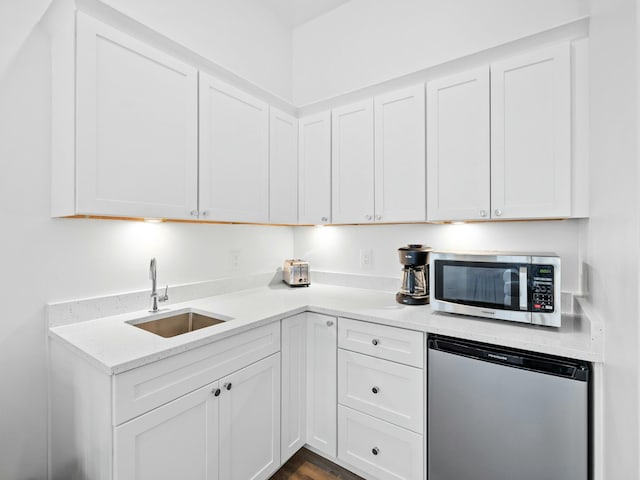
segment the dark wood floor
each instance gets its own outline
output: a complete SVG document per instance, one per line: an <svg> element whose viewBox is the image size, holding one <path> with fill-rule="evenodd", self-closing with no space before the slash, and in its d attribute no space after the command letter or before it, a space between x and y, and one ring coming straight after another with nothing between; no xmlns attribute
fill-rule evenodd
<svg viewBox="0 0 640 480"><path fill-rule="evenodd" d="M324 458L304 448L299 451L281 467L281 469L272 476L270 480L365 480L360 477L346 470Z"/></svg>

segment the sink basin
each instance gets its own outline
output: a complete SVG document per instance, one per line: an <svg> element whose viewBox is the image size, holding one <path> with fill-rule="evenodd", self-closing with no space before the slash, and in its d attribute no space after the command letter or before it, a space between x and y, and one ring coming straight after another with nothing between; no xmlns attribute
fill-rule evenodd
<svg viewBox="0 0 640 480"><path fill-rule="evenodd" d="M193 312L187 312L139 323L131 324L136 327L166 338L172 337L193 331L225 322L227 319L221 319Z"/></svg>

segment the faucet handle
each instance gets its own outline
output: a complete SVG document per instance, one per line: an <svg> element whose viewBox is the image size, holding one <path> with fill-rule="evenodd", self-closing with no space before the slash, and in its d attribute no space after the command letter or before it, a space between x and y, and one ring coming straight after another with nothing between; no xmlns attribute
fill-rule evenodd
<svg viewBox="0 0 640 480"><path fill-rule="evenodd" d="M168 285L166 285L164 294L159 298L159 301L163 302L168 300L169 299L168 294Z"/></svg>

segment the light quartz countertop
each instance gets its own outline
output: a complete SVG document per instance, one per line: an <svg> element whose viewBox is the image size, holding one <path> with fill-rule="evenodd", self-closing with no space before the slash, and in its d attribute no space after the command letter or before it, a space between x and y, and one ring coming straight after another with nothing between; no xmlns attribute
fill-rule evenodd
<svg viewBox="0 0 640 480"><path fill-rule="evenodd" d="M142 311L94 319L50 328L49 335L52 340L63 342L107 374L118 374L173 355L208 344L229 336L306 311L360 320L424 332L439 334L594 362L602 362L601 330L597 325L593 325L585 315L563 315L561 329L456 315L431 312L430 306L407 306L398 304L393 293L365 289L316 284L306 288L290 288L283 284L273 285L214 296L166 306L157 315ZM164 338L128 324L159 318L186 310L233 319L223 323L170 338Z"/></svg>

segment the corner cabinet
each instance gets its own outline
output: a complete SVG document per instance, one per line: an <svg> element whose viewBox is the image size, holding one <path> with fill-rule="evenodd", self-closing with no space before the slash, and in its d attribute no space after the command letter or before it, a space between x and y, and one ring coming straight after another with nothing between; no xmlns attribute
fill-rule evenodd
<svg viewBox="0 0 640 480"><path fill-rule="evenodd" d="M300 224L310 224L317 225L331 223L331 112L323 112L318 114L309 116L299 119L298 181L298 220Z"/></svg>
<svg viewBox="0 0 640 480"><path fill-rule="evenodd" d="M306 443L326 455L333 458L337 457L337 432L336 428L337 414L337 323L336 318L325 315L313 313L307 313L307 363L306 367L307 377L306 390L307 406L307 439Z"/></svg>
<svg viewBox="0 0 640 480"><path fill-rule="evenodd" d="M270 138L269 145L269 222L273 224L296 224L298 220L298 119L272 107L270 111L269 134Z"/></svg>
<svg viewBox="0 0 640 480"><path fill-rule="evenodd" d="M264 223L269 222L269 108L267 104L247 94L208 75L200 73L200 125L199 141L200 145L200 177L199 190L201 218L222 221L230 221Z"/></svg>
<svg viewBox="0 0 640 480"><path fill-rule="evenodd" d="M167 217L181 219L191 218L191 212L197 209L198 141L197 134L198 110L197 87L198 75L196 69L82 13L77 14L76 80L76 156L74 180L73 158L63 158L64 164L54 164L54 177L66 176L70 184L67 191L59 192L64 198L53 198L54 215L84 214L135 217ZM72 188L74 182L77 186L76 199Z"/></svg>

